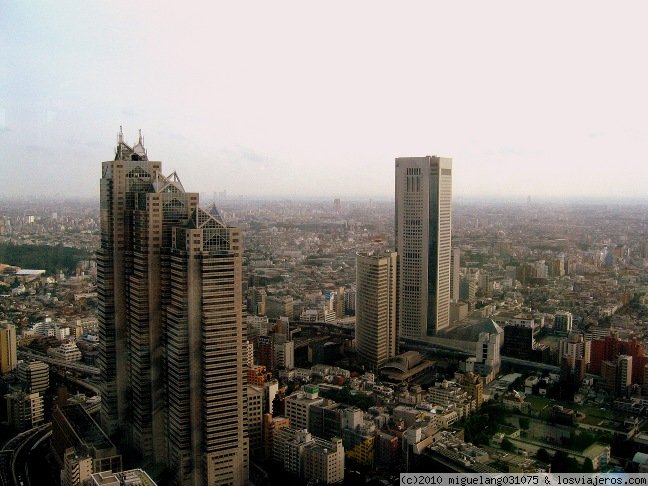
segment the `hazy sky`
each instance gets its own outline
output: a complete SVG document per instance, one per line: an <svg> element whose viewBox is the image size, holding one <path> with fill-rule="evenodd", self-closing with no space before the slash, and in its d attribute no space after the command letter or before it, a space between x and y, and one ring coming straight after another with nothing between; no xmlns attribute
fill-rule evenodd
<svg viewBox="0 0 648 486"><path fill-rule="evenodd" d="M644 197L648 186L648 90L646 2L509 1L367 2L354 1L166 2L59 0L47 2L0 1L0 195L32 194L98 196L101 160L112 160L118 127L123 124L127 142L134 142L141 127L150 158L163 161L164 172L177 170L187 190L206 192L227 190L230 194L304 196L393 196L394 157L433 154L454 158L454 194L467 196L512 195Z"/></svg>

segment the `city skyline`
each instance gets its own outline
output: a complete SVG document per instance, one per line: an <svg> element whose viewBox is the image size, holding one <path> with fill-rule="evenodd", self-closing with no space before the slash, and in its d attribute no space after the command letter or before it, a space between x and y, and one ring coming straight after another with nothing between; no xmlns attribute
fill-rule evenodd
<svg viewBox="0 0 648 486"><path fill-rule="evenodd" d="M0 58L7 68L0 76L0 141L2 145L0 194L94 195L98 182L90 163L109 151L116 128L121 123L129 134L142 127L157 156L183 166L184 181L200 193L226 190L243 195L290 196L389 197L393 183L389 169L393 157L431 153L452 156L456 163L456 196L640 197L648 176L644 155L648 150L648 128L643 116L648 104L644 91L648 76L638 62L647 34L640 23L646 8L637 4L609 7L582 2L533 9L510 2L466 6L417 4L396 8L366 3L318 10L297 4L213 7L176 5L162 13L145 3L86 4L70 2L39 6L8 4L0 17ZM114 29L126 13L138 29ZM234 189L241 178L245 183L240 192Z"/></svg>

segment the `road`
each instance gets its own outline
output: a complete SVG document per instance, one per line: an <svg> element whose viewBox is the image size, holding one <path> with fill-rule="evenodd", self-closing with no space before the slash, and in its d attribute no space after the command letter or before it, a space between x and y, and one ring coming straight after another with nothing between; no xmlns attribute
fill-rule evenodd
<svg viewBox="0 0 648 486"><path fill-rule="evenodd" d="M31 486L28 463L32 451L37 447L45 440L51 436L51 424L47 423L29 430L21 433L11 439L5 444L0 452L0 483L4 486Z"/></svg>
<svg viewBox="0 0 648 486"><path fill-rule="evenodd" d="M30 350L23 349L17 349L17 355L19 359L30 360L38 360L47 363L51 365L68 369L92 375L100 375L100 370L96 367L82 364L78 362L71 362L53 358L42 353L40 353Z"/></svg>

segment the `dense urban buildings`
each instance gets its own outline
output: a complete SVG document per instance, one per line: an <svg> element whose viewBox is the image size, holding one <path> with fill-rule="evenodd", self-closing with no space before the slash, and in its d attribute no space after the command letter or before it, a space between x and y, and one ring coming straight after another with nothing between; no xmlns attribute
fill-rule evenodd
<svg viewBox="0 0 648 486"><path fill-rule="evenodd" d="M401 337L420 338L433 335L449 326L452 195L452 159L427 156L396 158L396 208L395 212L396 250L399 256L398 273L399 312L398 317Z"/></svg>
<svg viewBox="0 0 648 486"><path fill-rule="evenodd" d="M214 208L208 212L198 207L198 195L185 191L176 173L164 177L160 162L149 160L140 135L138 143L132 147L125 143L120 129L115 160L102 163L101 196L101 247L97 254L97 282L100 349L99 364L102 381L102 424L107 433L120 436L150 464L167 464L176 471L178 484L246 484L248 460L247 435L244 424L245 381L243 370L243 354L241 240L237 230L226 226Z"/></svg>
<svg viewBox="0 0 648 486"><path fill-rule="evenodd" d="M217 449L231 452L235 441L243 446L220 460L222 478L234 478L239 461L249 468L250 482L269 480L335 482L360 470L372 478L388 480L399 471L431 470L440 465L457 471L627 471L648 469L646 423L648 388L648 302L645 206L575 206L454 202L450 270L451 325L433 335L399 340L398 353L385 360L364 354L363 330L378 331L388 300L373 300L384 293L387 273L394 279L395 229L393 201L297 200L252 201L215 193L218 204L198 209L198 195L185 192L178 175L150 179L137 171L124 195L123 288L135 292L124 300L126 367L126 397L138 396L138 404L126 403L126 433L103 434L99 407L110 408L111 393L101 394L104 339L96 315L104 320L105 264L83 250L101 244L100 210L92 205L18 201L0 207L0 243L11 250L0 265L0 329L15 326L15 368L0 377L7 449L28 450L55 422L53 438L43 440L39 457L52 458L45 453L52 443L58 451L50 469L68 485L95 477L94 481L142 480L123 469L143 467L158 484L205 484L209 466L218 467ZM163 468L155 459L153 418L164 418ZM0 466L0 475L15 460L19 471L31 468L18 453ZM67 246L42 253L50 235L53 243ZM33 479L42 467L31 465L32 484L47 484ZM149 370L147 361L163 356L160 365ZM204 442L208 427L216 433L214 442ZM132 147L135 156L147 159L146 150ZM153 383L160 369L163 373L161 390ZM239 318L244 319L248 332L238 331ZM241 373L229 373L237 365L240 353ZM147 335L159 325L161 337ZM9 359L13 344L0 352ZM147 352L159 340L162 349Z"/></svg>

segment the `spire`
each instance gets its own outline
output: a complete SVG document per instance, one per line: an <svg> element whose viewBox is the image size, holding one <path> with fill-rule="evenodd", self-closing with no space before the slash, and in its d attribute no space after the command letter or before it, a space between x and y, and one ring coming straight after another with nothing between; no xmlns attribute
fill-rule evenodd
<svg viewBox="0 0 648 486"><path fill-rule="evenodd" d="M141 129L137 130L139 131L139 144L142 145L143 145L143 137L142 139Z"/></svg>
<svg viewBox="0 0 648 486"><path fill-rule="evenodd" d="M120 125L118 137L118 143L123 143L123 136L122 125Z"/></svg>

